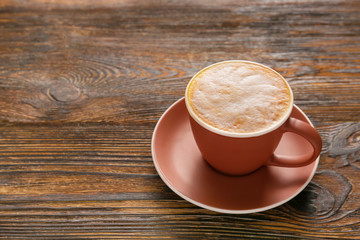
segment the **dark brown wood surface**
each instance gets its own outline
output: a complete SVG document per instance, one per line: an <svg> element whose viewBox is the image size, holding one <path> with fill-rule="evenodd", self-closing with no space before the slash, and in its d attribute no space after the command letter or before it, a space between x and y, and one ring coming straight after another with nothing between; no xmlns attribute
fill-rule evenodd
<svg viewBox="0 0 360 240"><path fill-rule="evenodd" d="M49 1L45 0L23 1L1 0L0 5L0 239L116 239L139 238L210 239L241 238L360 239L360 1L305 0L295 1L220 1L129 1L125 0L99 1ZM323 148L316 175L306 189L291 201L277 208L255 214L237 215L220 214L200 208L180 198L163 183L153 165L151 153L151 136L157 120L172 103L183 96L187 83L193 74L209 64L227 59L246 59L266 64L283 74L293 89L296 103L309 117L322 136Z"/></svg>

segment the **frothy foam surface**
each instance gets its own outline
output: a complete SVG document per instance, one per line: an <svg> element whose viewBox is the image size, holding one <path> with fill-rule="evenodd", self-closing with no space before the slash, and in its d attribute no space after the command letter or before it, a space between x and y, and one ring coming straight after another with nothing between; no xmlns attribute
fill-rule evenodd
<svg viewBox="0 0 360 240"><path fill-rule="evenodd" d="M192 80L188 88L188 101L195 114L206 123L216 128L229 132L242 133L257 132L271 127L284 117L291 103L291 93L283 78L271 70L263 66L248 62L226 62L215 65L202 71Z"/></svg>

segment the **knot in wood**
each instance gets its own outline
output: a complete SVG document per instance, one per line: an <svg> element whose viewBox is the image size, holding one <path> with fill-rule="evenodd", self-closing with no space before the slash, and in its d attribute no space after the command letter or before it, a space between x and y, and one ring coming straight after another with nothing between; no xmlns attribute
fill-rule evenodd
<svg viewBox="0 0 360 240"><path fill-rule="evenodd" d="M50 87L48 93L50 98L51 98L57 101L64 102L69 102L78 99L81 94L81 92L79 88L72 84L67 82L62 82L54 84Z"/></svg>
<svg viewBox="0 0 360 240"><path fill-rule="evenodd" d="M330 146L329 156L335 157L338 156L346 154L352 154L360 150L360 124L358 123L353 123L345 125L344 125L334 137Z"/></svg>

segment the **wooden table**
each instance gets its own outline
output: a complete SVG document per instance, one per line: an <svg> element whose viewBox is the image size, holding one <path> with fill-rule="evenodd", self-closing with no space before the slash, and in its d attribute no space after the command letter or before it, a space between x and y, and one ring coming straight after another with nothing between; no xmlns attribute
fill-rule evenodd
<svg viewBox="0 0 360 240"><path fill-rule="evenodd" d="M185 239L189 238L210 239L245 238L360 239L360 9L360 1L309 0L305 1L209 1L128 1L124 0L94 1L48 1L44 0L24 1L2 0L0 4L0 239L115 239L166 238ZM229 59L244 59L259 62L274 68L288 80L294 92L296 104L306 113L322 136L323 148L317 173L305 190L286 204L264 212L241 215L222 214L200 208L182 199L167 187L156 172L151 156L151 138L156 122L169 106L184 95L186 84L194 73L212 63Z"/></svg>

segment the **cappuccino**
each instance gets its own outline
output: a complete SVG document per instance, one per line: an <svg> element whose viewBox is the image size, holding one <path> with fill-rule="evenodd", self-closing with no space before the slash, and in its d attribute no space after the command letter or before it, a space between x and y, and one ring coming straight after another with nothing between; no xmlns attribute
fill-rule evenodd
<svg viewBox="0 0 360 240"><path fill-rule="evenodd" d="M234 60L232 61L221 62L210 66L204 69L194 76L188 85L186 93L187 103L199 120L211 126L222 131L233 133L251 133L261 131L272 127L285 117L292 105L292 93L285 79L279 74L273 70L263 65L251 62Z"/></svg>

